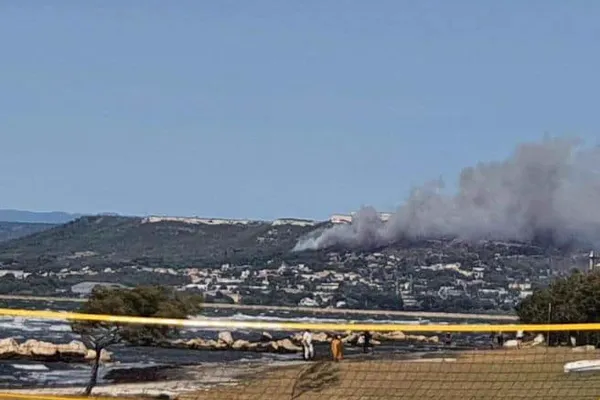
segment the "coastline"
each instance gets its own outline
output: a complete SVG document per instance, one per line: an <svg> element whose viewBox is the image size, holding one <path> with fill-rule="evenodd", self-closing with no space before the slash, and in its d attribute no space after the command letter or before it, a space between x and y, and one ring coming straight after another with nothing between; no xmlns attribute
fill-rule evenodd
<svg viewBox="0 0 600 400"><path fill-rule="evenodd" d="M209 309L222 309L256 311L272 311L323 314L340 314L369 315L374 316L387 315L393 317L428 318L439 319L497 321L517 321L518 317L514 315L500 314L460 313L414 311L380 310L348 309L334 308L298 307L254 305L215 303L203 303L203 307ZM0 300L44 302L81 303L86 301L86 299L78 298L55 297L12 295L0 295Z"/></svg>

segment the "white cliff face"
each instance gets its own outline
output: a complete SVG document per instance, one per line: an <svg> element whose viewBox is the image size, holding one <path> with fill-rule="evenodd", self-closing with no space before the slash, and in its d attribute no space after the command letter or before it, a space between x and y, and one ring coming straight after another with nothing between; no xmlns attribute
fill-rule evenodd
<svg viewBox="0 0 600 400"><path fill-rule="evenodd" d="M218 218L207 218L185 217L166 217L150 216L152 217L147 217L142 220L142 223L176 222L181 223L199 225L197 224L218 225L246 225L252 222L251 220L220 219Z"/></svg>
<svg viewBox="0 0 600 400"><path fill-rule="evenodd" d="M284 218L282 219L278 219L272 222L272 226L286 225L303 226L301 227L308 226L312 226L316 225L316 221L288 218Z"/></svg>
<svg viewBox="0 0 600 400"><path fill-rule="evenodd" d="M191 217L181 217L159 216L151 216L143 219L142 224L150 223L171 222L198 225L202 224L209 225L247 225L252 223L263 222L265 221L258 221L242 219L205 218ZM280 219L276 219L270 223L274 226L288 225L301 226L312 226L316 225L317 221L292 218L282 218Z"/></svg>

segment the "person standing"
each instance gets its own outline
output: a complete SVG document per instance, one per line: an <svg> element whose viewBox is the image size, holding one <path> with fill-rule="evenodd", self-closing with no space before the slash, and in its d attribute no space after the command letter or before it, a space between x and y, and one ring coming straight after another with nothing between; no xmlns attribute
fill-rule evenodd
<svg viewBox="0 0 600 400"><path fill-rule="evenodd" d="M497 338L498 347L503 348L504 344L504 336L503 332L499 332Z"/></svg>
<svg viewBox="0 0 600 400"><path fill-rule="evenodd" d="M521 348L523 343L524 333L522 330L519 330L516 335L517 347L519 349Z"/></svg>
<svg viewBox="0 0 600 400"><path fill-rule="evenodd" d="M343 344L340 335L335 335L331 342L331 346L332 358L334 362L338 362L342 360L343 358Z"/></svg>
<svg viewBox="0 0 600 400"><path fill-rule="evenodd" d="M369 331L365 331L363 335L363 353L367 354L369 347L371 347L371 339L372 337L370 332Z"/></svg>
<svg viewBox="0 0 600 400"><path fill-rule="evenodd" d="M452 335L450 333L446 333L444 341L445 345L449 347L452 345Z"/></svg>
<svg viewBox="0 0 600 400"><path fill-rule="evenodd" d="M302 337L303 355L304 360L307 361L314 359L314 348L312 342L312 334L310 330L306 330L303 335Z"/></svg>

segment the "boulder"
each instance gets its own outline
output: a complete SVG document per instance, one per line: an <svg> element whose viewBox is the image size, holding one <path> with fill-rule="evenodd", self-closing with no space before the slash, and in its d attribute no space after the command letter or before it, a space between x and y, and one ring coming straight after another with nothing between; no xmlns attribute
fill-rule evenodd
<svg viewBox="0 0 600 400"><path fill-rule="evenodd" d="M302 351L302 347L298 346L295 344L289 339L283 339L276 342L277 344L278 349L282 352L290 353L294 353Z"/></svg>
<svg viewBox="0 0 600 400"><path fill-rule="evenodd" d="M13 338L0 339L0 359L27 359L47 361L86 362L95 358L95 351L87 349L83 343L78 341L73 341L67 344L57 344L30 339L20 344ZM101 356L101 362L109 362L111 358L111 353L103 349Z"/></svg>
<svg viewBox="0 0 600 400"><path fill-rule="evenodd" d="M190 342L195 339L193 339L188 341L186 341L182 339L178 339L170 341L165 341L162 345L166 347L186 348L190 348L193 346L188 346L188 342Z"/></svg>
<svg viewBox="0 0 600 400"><path fill-rule="evenodd" d="M302 351L302 347L299 346L293 343L291 339L280 339L282 340L273 341L268 343L262 346L262 350L265 351L279 353L296 353Z"/></svg>
<svg viewBox="0 0 600 400"><path fill-rule="evenodd" d="M24 356L28 356L34 358L53 358L57 356L58 352L57 345L48 342L38 341L34 339L30 339L23 343L19 347L19 353Z"/></svg>
<svg viewBox="0 0 600 400"><path fill-rule="evenodd" d="M312 338L313 343L326 343L330 341L329 335L327 333L323 332L318 332L320 333L313 333ZM303 332L297 332L290 337L291 340L296 343L301 343L302 341Z"/></svg>
<svg viewBox="0 0 600 400"><path fill-rule="evenodd" d="M295 333L290 336L290 338L291 340L296 343L301 343L302 339L302 333L298 332Z"/></svg>
<svg viewBox="0 0 600 400"><path fill-rule="evenodd" d="M19 355L19 344L12 338L6 338L0 340L0 359L8 359L16 357Z"/></svg>
<svg viewBox="0 0 600 400"><path fill-rule="evenodd" d="M350 333L342 339L343 344L344 343L351 344L351 345L362 344L362 341L364 341L364 337L363 336L353 332Z"/></svg>
<svg viewBox="0 0 600 400"><path fill-rule="evenodd" d="M432 337L428 337L427 340L429 343L433 343L436 344L440 342L439 337L437 336L430 336Z"/></svg>
<svg viewBox="0 0 600 400"><path fill-rule="evenodd" d="M394 331L382 335L377 337L378 340L389 340L393 341L397 340L399 341L408 339L407 338L407 337L403 332L399 331Z"/></svg>
<svg viewBox="0 0 600 400"><path fill-rule="evenodd" d="M574 352L578 352L576 353L584 352L595 351L595 346L591 345L584 345L586 346L581 346L575 347L571 350Z"/></svg>
<svg viewBox="0 0 600 400"><path fill-rule="evenodd" d="M218 342L220 342L230 346L231 345L234 343L234 340L231 333L227 331L223 331L225 332L219 332L218 337Z"/></svg>
<svg viewBox="0 0 600 400"><path fill-rule="evenodd" d="M206 348L206 343L203 339L199 338L193 338L184 343L186 347L192 349L199 349Z"/></svg>
<svg viewBox="0 0 600 400"><path fill-rule="evenodd" d="M313 342L322 343L328 342L330 339L328 334L324 332L321 332L313 334Z"/></svg>
<svg viewBox="0 0 600 400"><path fill-rule="evenodd" d="M231 346L231 348L235 350L244 350L248 348L249 342L245 340L243 340L237 339Z"/></svg>
<svg viewBox="0 0 600 400"><path fill-rule="evenodd" d="M225 350L230 348L230 344L220 341L218 341L210 340L206 342L206 348L218 350Z"/></svg>
<svg viewBox="0 0 600 400"><path fill-rule="evenodd" d="M261 349L261 344L263 343L249 342L248 343L246 346L246 350L251 351L260 351Z"/></svg>
<svg viewBox="0 0 600 400"><path fill-rule="evenodd" d="M111 362L112 357L112 353L104 349L101 350L100 358L100 362L102 363L106 363ZM91 361L95 360L96 355L96 351L94 350L89 349L86 351L85 360L87 361Z"/></svg>
<svg viewBox="0 0 600 400"><path fill-rule="evenodd" d="M542 334L538 334L529 345L533 347L544 343L545 341L544 335Z"/></svg>
<svg viewBox="0 0 600 400"><path fill-rule="evenodd" d="M85 359L88 351L87 347L82 342L78 341L72 341L67 344L61 344L56 346L61 359Z"/></svg>

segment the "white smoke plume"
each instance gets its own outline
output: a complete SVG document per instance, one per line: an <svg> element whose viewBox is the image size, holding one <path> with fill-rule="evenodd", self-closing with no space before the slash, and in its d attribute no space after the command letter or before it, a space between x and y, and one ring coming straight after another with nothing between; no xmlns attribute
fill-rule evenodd
<svg viewBox="0 0 600 400"><path fill-rule="evenodd" d="M443 182L433 182L414 190L407 200L387 222L382 222L374 209L370 207L363 208L354 216L351 224L334 226L321 232L316 237L304 237L296 244L294 251L323 249L328 247L369 248L386 245L402 239L445 237L449 236L467 240L489 239L494 240L541 241L558 245L576 242L600 243L600 147L583 148L577 140L558 138L545 138L542 142L520 144L508 159L502 162L481 163L473 167L466 168L461 172L458 191L451 195L442 194Z"/></svg>

